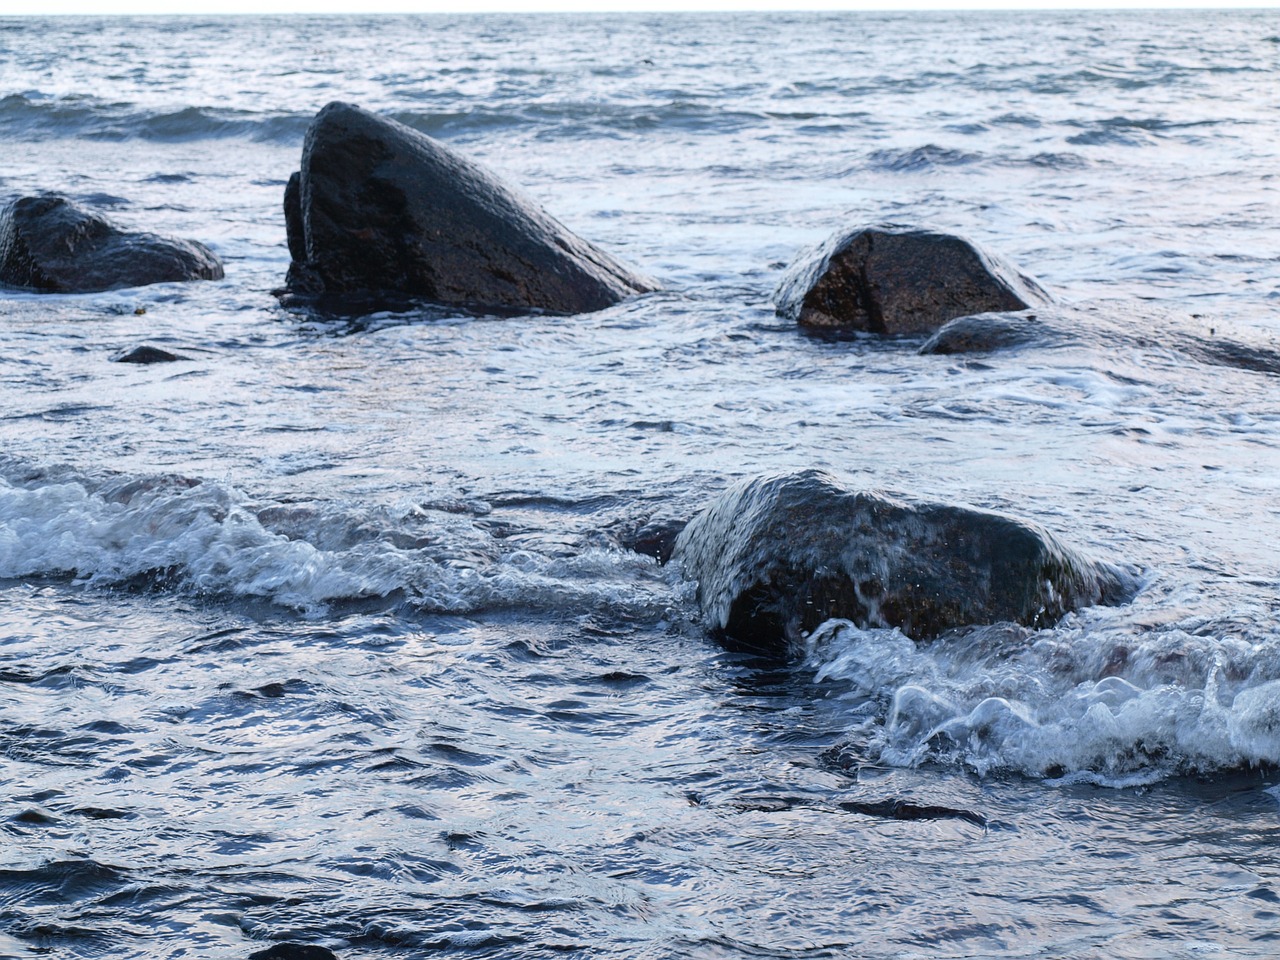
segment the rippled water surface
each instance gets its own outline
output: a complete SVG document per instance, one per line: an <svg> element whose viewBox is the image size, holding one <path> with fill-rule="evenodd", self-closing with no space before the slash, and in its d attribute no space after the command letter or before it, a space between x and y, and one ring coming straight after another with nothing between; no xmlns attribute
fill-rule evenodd
<svg viewBox="0 0 1280 960"><path fill-rule="evenodd" d="M126 225L205 241L227 262L225 281L62 296L0 291L0 957L244 958L279 941L325 947L339 957L1169 958L1272 957L1280 947L1280 871L1274 854L1280 761L1279 364L1221 362L1224 341L1273 357L1280 304L1280 25L1272 12L1172 13L0 20L0 198L58 190ZM699 620L693 583L620 545L619 532L646 519L686 519L738 477L813 467L865 486L1001 510L1036 522L1092 554L1141 567L1143 589L1128 606L1082 610L1045 631L998 624L920 646L893 632L827 623L795 662L762 662L720 650ZM446 141L523 188L576 231L662 281L663 289L589 316L488 319L424 308L351 319L285 310L272 295L288 264L280 199L313 113L333 98L357 102ZM773 316L772 291L789 260L839 227L887 219L968 234L1036 276L1061 301L1046 322L1078 325L1075 337L987 355L920 356L919 342L815 339ZM141 343L185 358L149 367L112 361Z"/></svg>

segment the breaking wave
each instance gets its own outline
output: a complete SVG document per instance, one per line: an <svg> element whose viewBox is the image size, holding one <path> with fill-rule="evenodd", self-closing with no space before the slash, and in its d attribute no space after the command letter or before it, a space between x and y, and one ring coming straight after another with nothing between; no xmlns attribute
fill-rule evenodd
<svg viewBox="0 0 1280 960"><path fill-rule="evenodd" d="M1100 610L1070 616L1053 630L1034 631L1010 625L983 628L920 646L896 630L863 630L844 620L828 621L810 636L808 664L820 684L834 685L851 706L855 721L837 755L845 765L958 766L982 776L1010 773L1054 780L1123 787L1216 770L1280 764L1280 640L1246 618L1211 623L1186 621L1141 634L1113 627Z"/></svg>
<svg viewBox="0 0 1280 960"><path fill-rule="evenodd" d="M548 550L479 525L456 503L409 505L403 510L348 511L330 504L256 504L241 492L220 483L173 476L91 478L70 470L6 471L0 478L0 578L63 577L91 587L166 588L212 596L253 597L307 613L322 613L329 603L376 598L403 601L424 612L462 614L499 608L574 613L603 609L625 616L660 615L677 598L651 560L602 545L567 552L559 541Z"/></svg>

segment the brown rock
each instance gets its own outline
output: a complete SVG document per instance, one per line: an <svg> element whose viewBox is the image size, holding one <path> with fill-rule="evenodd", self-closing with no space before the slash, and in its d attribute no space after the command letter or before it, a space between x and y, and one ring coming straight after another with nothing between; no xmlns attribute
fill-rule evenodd
<svg viewBox="0 0 1280 960"><path fill-rule="evenodd" d="M837 328L883 334L912 335L929 334L956 317L993 311L1016 311L1049 302L1049 295L1031 279L962 238L924 230L886 226L861 228L836 234L819 247L802 254L779 285L775 298L778 315L815 328Z"/></svg>

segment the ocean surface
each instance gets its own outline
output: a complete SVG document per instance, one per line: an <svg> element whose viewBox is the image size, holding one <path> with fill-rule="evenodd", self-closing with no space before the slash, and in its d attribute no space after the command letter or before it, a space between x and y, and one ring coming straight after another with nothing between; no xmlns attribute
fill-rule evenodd
<svg viewBox="0 0 1280 960"><path fill-rule="evenodd" d="M1280 950L1280 377L1204 361L1172 346L1167 330L1274 346L1280 332L1280 19L1275 12L1202 12L45 19L0 17L0 198L59 191L127 226L205 241L226 261L226 280L72 296L0 292L0 957L233 960L287 941L357 958L1162 958L1273 958ZM1071 545L1142 569L1142 590L1128 606L1080 610L1049 630L997 626L918 645L895 632L828 623L794 662L763 662L720 649L700 621L692 582L617 542L628 523L692 516L737 478L816 466L865 487L1000 510L1043 525ZM579 234L660 280L663 289L589 316L486 318L427 308L345 319L283 308L273 295L288 266L281 198L311 116L333 99L353 101L443 140L518 185ZM885 220L953 230L979 241L1121 334L979 356L920 356L917 341L811 337L773 316L772 293L788 262L838 228ZM186 358L149 366L113 362L142 343Z"/></svg>

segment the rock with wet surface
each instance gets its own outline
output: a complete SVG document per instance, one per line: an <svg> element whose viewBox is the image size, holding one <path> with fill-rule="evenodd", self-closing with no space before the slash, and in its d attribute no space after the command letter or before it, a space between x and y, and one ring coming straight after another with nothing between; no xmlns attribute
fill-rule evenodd
<svg viewBox="0 0 1280 960"><path fill-rule="evenodd" d="M1275 376L1280 374L1280 340L1268 330L1251 329L1196 314L1190 316L1152 304L1133 301L1095 301L1038 308L1034 312L992 313L960 317L948 322L920 346L921 355L961 355L1081 347L1090 352L1135 351L1175 352L1197 362Z"/></svg>
<svg viewBox="0 0 1280 960"><path fill-rule="evenodd" d="M190 358L156 347L144 344L113 358L114 362L146 365L186 360Z"/></svg>
<svg viewBox="0 0 1280 960"><path fill-rule="evenodd" d="M306 134L301 167L287 185L284 202L289 246L294 262L289 271L287 293L309 297L413 298L467 308L578 314L602 309L656 285L575 234L490 172L433 139L399 123L348 104L333 102L320 111Z"/></svg>
<svg viewBox="0 0 1280 960"><path fill-rule="evenodd" d="M988 353L1025 345L1048 345L1063 339L1062 331L1053 324L1040 322L1037 313L988 313L958 317L946 323L926 340L919 352L925 355L942 355Z"/></svg>
<svg viewBox="0 0 1280 960"><path fill-rule="evenodd" d="M963 238L926 230L882 225L839 232L818 247L801 254L782 280L774 297L778 315L805 326L895 335L928 335L955 317L988 312L1017 311L1049 302L1049 295L1034 281Z"/></svg>
<svg viewBox="0 0 1280 960"><path fill-rule="evenodd" d="M338 956L325 947L289 942L279 942L268 948L249 954L249 960L338 960Z"/></svg>
<svg viewBox="0 0 1280 960"><path fill-rule="evenodd" d="M828 619L845 618L862 627L896 627L915 640L929 640L952 628L1008 621L1046 627L1077 607L1125 602L1137 589L1136 571L1084 557L1035 525L992 512L851 490L830 474L812 471L742 480L691 521L678 538L674 554L686 576L697 581L699 603L709 627L731 648L773 654L793 652L809 632Z"/></svg>
<svg viewBox="0 0 1280 960"><path fill-rule="evenodd" d="M669 563L677 538L688 522L685 518L657 516L622 523L615 527L611 532L617 543L624 548L653 558L661 565Z"/></svg>
<svg viewBox="0 0 1280 960"><path fill-rule="evenodd" d="M85 293L160 283L220 279L224 276L222 263L208 248L197 242L126 230L60 196L49 194L15 199L0 212L0 283L30 290L54 293Z"/></svg>

